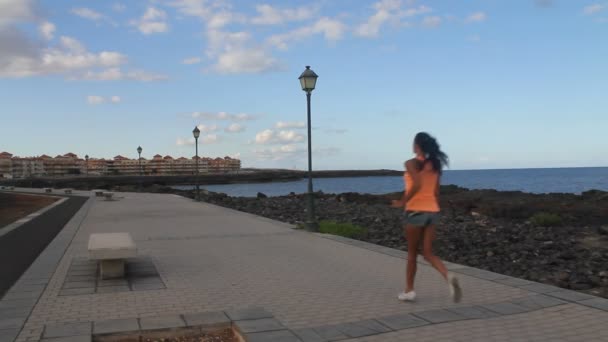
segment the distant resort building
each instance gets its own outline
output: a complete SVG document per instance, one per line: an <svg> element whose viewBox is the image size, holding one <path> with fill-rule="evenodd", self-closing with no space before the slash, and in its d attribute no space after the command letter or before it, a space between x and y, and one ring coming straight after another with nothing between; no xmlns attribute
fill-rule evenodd
<svg viewBox="0 0 608 342"><path fill-rule="evenodd" d="M90 158L87 160L80 158L75 153L69 153L53 157L46 155L34 157L18 157L6 152L0 152L0 178L61 177L84 175L98 176L109 175L191 175L196 173L196 157L189 158L156 155L150 160L143 158L139 159L131 159L118 155L111 159ZM241 168L241 161L230 157L216 158L199 157L198 169L200 173L229 173L238 172Z"/></svg>

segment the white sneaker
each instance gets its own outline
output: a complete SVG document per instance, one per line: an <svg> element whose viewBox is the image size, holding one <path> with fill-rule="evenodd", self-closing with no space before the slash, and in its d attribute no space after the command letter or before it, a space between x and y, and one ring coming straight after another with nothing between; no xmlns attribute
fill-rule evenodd
<svg viewBox="0 0 608 342"><path fill-rule="evenodd" d="M411 291L409 292L402 292L398 295L398 299L401 301L414 301L416 297L416 295L415 291Z"/></svg>
<svg viewBox="0 0 608 342"><path fill-rule="evenodd" d="M455 303L457 303L461 301L462 297L462 290L459 284L459 281L457 277L452 273L448 273L448 283L450 295Z"/></svg>

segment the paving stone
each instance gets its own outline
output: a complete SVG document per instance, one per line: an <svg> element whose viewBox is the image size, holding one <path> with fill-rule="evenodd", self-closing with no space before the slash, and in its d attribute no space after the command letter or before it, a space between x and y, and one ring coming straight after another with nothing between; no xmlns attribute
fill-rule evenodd
<svg viewBox="0 0 608 342"><path fill-rule="evenodd" d="M165 285L162 283L143 283L141 284L132 284L133 290L136 291L155 290L162 290L166 289Z"/></svg>
<svg viewBox="0 0 608 342"><path fill-rule="evenodd" d="M252 333L262 332L267 331L284 330L285 328L280 322L273 318L263 318L265 319L249 320L237 321L233 323L236 328L243 334Z"/></svg>
<svg viewBox="0 0 608 342"><path fill-rule="evenodd" d="M598 309L606 311L608 311L608 299L607 299L596 297L596 298L580 301L576 303L580 304Z"/></svg>
<svg viewBox="0 0 608 342"><path fill-rule="evenodd" d="M317 334L315 330L311 328L304 328L306 329L301 329L293 330L292 332L299 337L301 341L306 342L326 342L327 340L322 337L318 334Z"/></svg>
<svg viewBox="0 0 608 342"><path fill-rule="evenodd" d="M472 268L469 267L465 268L455 269L454 272L463 274L486 280L496 280L504 278L508 277L507 276L500 274L475 268Z"/></svg>
<svg viewBox="0 0 608 342"><path fill-rule="evenodd" d="M552 292L560 291L562 290L561 288L549 285L537 283L534 283L530 285L517 286L520 288L529 291L540 293L544 293L544 294Z"/></svg>
<svg viewBox="0 0 608 342"><path fill-rule="evenodd" d="M504 285L513 286L520 286L534 284L533 282L524 279L509 277L508 278L493 280L496 282Z"/></svg>
<svg viewBox="0 0 608 342"><path fill-rule="evenodd" d="M139 321L135 318L130 319L119 319L99 321L95 321L93 327L93 334L109 334L123 332L130 332L139 330Z"/></svg>
<svg viewBox="0 0 608 342"><path fill-rule="evenodd" d="M350 323L340 324L336 325L336 328L348 336L352 338L362 337L366 336L375 335L379 333L374 330L365 327Z"/></svg>
<svg viewBox="0 0 608 342"><path fill-rule="evenodd" d="M336 341L350 338L335 326L320 326L322 327L317 327L313 328L316 333L323 338L328 341Z"/></svg>
<svg viewBox="0 0 608 342"><path fill-rule="evenodd" d="M95 282L97 278L96 276L92 275L82 275L72 276L68 275L65 280L65 282L80 282L84 281L91 282Z"/></svg>
<svg viewBox="0 0 608 342"><path fill-rule="evenodd" d="M48 278L36 279L25 279L21 278L16 284L17 285L44 285L48 284L49 280Z"/></svg>
<svg viewBox="0 0 608 342"><path fill-rule="evenodd" d="M108 286L104 287L98 287L97 289L97 293L101 294L104 293L112 293L125 292L129 292L130 290L131 289L127 286Z"/></svg>
<svg viewBox="0 0 608 342"><path fill-rule="evenodd" d="M273 331L256 333L246 334L245 338L247 342L301 342L301 340L289 330L280 330L278 331Z"/></svg>
<svg viewBox="0 0 608 342"><path fill-rule="evenodd" d="M91 322L81 322L77 323L55 324L46 325L43 334L43 338L47 338L64 337L75 336L90 335L92 331L92 326Z"/></svg>
<svg viewBox="0 0 608 342"><path fill-rule="evenodd" d="M49 338L42 339L41 342L91 342L92 338L90 334L89 335L71 336L67 337Z"/></svg>
<svg viewBox="0 0 608 342"><path fill-rule="evenodd" d="M128 286L129 284L127 280L125 279L114 279L110 280L100 280L97 282L97 286L99 287L114 286Z"/></svg>
<svg viewBox="0 0 608 342"><path fill-rule="evenodd" d="M150 276L148 277L133 277L129 278L129 282L133 284L152 284L163 283L160 277L154 276Z"/></svg>
<svg viewBox="0 0 608 342"><path fill-rule="evenodd" d="M85 288L95 287L95 282L93 281L79 281L77 282L68 282L64 283L62 288L65 289Z"/></svg>
<svg viewBox="0 0 608 342"><path fill-rule="evenodd" d="M541 294L539 295L535 295L526 297L519 299L512 300L509 302L534 310L541 309L545 308L559 305L568 303L564 301L556 298Z"/></svg>
<svg viewBox="0 0 608 342"><path fill-rule="evenodd" d="M68 289L64 289L60 291L59 295L62 296L67 296L80 295L91 294L95 293L95 288L90 287L92 288L84 288Z"/></svg>
<svg viewBox="0 0 608 342"><path fill-rule="evenodd" d="M498 313L502 315L506 315L522 313L530 311L532 309L508 302L501 302L503 303L498 303L484 304L479 306Z"/></svg>
<svg viewBox="0 0 608 342"><path fill-rule="evenodd" d="M67 275L68 276L93 276L97 273L95 271L91 272L92 271L80 270L76 270L72 271L69 271Z"/></svg>
<svg viewBox="0 0 608 342"><path fill-rule="evenodd" d="M467 306L463 307L458 307L445 309L448 311L453 312L464 317L468 319L476 319L491 318L501 316L497 313L478 306Z"/></svg>
<svg viewBox="0 0 608 342"><path fill-rule="evenodd" d="M14 317L15 318L4 318L0 319L0 330L15 329L20 329L23 325L25 322L27 318L26 317L22 317L18 318Z"/></svg>
<svg viewBox="0 0 608 342"><path fill-rule="evenodd" d="M574 291L566 290L561 290L563 291L552 292L548 294L548 295L569 301L575 302L585 300L596 298L595 296L590 295Z"/></svg>
<svg viewBox="0 0 608 342"><path fill-rule="evenodd" d="M140 325L142 330L168 329L173 328L180 328L186 326L184 320L179 316L160 316L158 317L150 317L140 318Z"/></svg>
<svg viewBox="0 0 608 342"><path fill-rule="evenodd" d="M187 326L199 326L207 328L222 327L231 325L231 321L224 312L207 312L203 313L187 314L183 316Z"/></svg>
<svg viewBox="0 0 608 342"><path fill-rule="evenodd" d="M22 299L35 298L35 299L39 298L42 292L43 291L36 291L20 292L16 292L10 291L2 298L7 300L16 299Z"/></svg>
<svg viewBox="0 0 608 342"><path fill-rule="evenodd" d="M424 320L428 321L432 323L439 323L463 320L467 319L467 317L461 315L454 312L438 309L440 310L432 310L412 313L416 316Z"/></svg>
<svg viewBox="0 0 608 342"><path fill-rule="evenodd" d="M4 309L0 309L0 319L9 318L28 317L31 312L31 308L2 308Z"/></svg>
<svg viewBox="0 0 608 342"><path fill-rule="evenodd" d="M37 301L37 298L27 298L25 299L18 299L4 300L0 301L0 309L9 308L28 308L30 309L34 307Z"/></svg>
<svg viewBox="0 0 608 342"><path fill-rule="evenodd" d="M377 320L382 324L394 330L399 330L417 327L426 325L431 324L428 322L413 316L409 314L402 314L400 315L394 315L381 318Z"/></svg>
<svg viewBox="0 0 608 342"><path fill-rule="evenodd" d="M379 333L384 333L393 331L388 327L383 325L379 322L375 320L364 320L362 321L355 322L351 323L353 324L367 328L375 331Z"/></svg>
<svg viewBox="0 0 608 342"><path fill-rule="evenodd" d="M17 329L6 329L0 330L0 342L10 342L14 341L17 337L21 329Z"/></svg>
<svg viewBox="0 0 608 342"><path fill-rule="evenodd" d="M37 291L42 292L46 288L46 284L16 284L11 290L16 292L20 292Z"/></svg>
<svg viewBox="0 0 608 342"><path fill-rule="evenodd" d="M227 316L233 321L250 320L266 318L273 318L273 315L267 311L263 308L259 307L252 307L243 309L236 310L232 310L226 311Z"/></svg>

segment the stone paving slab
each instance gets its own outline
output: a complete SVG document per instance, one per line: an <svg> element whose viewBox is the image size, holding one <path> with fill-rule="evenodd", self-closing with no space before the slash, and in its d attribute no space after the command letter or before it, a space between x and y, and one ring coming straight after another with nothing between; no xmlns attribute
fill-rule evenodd
<svg viewBox="0 0 608 342"><path fill-rule="evenodd" d="M81 323L69 323L61 324L47 325L43 333L43 338L49 338L64 337L75 336L90 335L92 331L92 326L91 322L83 322Z"/></svg>
<svg viewBox="0 0 608 342"><path fill-rule="evenodd" d="M138 319L132 318L130 319L118 319L102 321L98 321L94 322L93 330L93 334L97 335L100 334L107 334L127 332L136 331L140 330L140 327Z"/></svg>
<svg viewBox="0 0 608 342"><path fill-rule="evenodd" d="M220 312L210 312L190 314L184 314L183 316L187 326L200 326L204 328L209 328L230 326L231 322L227 315L223 312L219 311Z"/></svg>

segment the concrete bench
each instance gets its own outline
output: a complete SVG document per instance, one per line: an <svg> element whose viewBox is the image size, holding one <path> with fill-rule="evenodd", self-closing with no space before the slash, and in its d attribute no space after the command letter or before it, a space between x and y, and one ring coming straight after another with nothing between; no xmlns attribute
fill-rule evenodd
<svg viewBox="0 0 608 342"><path fill-rule="evenodd" d="M91 191L95 194L96 197L102 197L104 193L105 190L101 189L96 189Z"/></svg>
<svg viewBox="0 0 608 342"><path fill-rule="evenodd" d="M137 250L134 241L129 233L97 233L90 235L88 246L89 259L98 261L100 265L100 274L102 279L124 278L125 274L125 259L137 257Z"/></svg>
<svg viewBox="0 0 608 342"><path fill-rule="evenodd" d="M110 201L113 200L114 193L112 192L104 192L103 195L105 197L106 201Z"/></svg>
<svg viewBox="0 0 608 342"><path fill-rule="evenodd" d="M51 188L44 188L44 190L46 193L50 193L54 190Z"/></svg>
<svg viewBox="0 0 608 342"><path fill-rule="evenodd" d="M66 189L64 190L65 194L72 194L72 189Z"/></svg>

